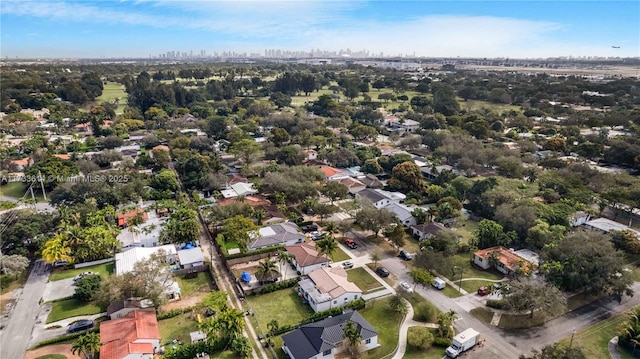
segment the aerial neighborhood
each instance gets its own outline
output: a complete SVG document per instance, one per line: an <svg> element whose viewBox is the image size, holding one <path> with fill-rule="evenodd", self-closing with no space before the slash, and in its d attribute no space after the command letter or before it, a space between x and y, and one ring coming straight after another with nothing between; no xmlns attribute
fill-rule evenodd
<svg viewBox="0 0 640 359"><path fill-rule="evenodd" d="M473 60L389 61L233 61L40 62L1 61L0 120L1 358L62 358L144 359L243 358L434 358L465 356L471 358L603 358L636 355L640 325L640 176L640 81L636 75L608 74L608 66L636 66L640 63L541 60L511 71L498 59L481 68Z"/></svg>

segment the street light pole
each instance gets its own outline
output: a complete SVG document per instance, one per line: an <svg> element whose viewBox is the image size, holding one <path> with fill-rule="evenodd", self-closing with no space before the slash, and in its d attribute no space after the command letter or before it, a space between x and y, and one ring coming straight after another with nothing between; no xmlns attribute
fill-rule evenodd
<svg viewBox="0 0 640 359"><path fill-rule="evenodd" d="M569 348L573 347L572 346L572 343L574 338L575 332L576 334L576 330L574 327L572 331L572 336L571 336Z"/></svg>
<svg viewBox="0 0 640 359"><path fill-rule="evenodd" d="M453 271L455 275L455 271L458 271L459 269L460 275L460 279L458 284L459 288L459 293L461 293L461 284L463 272L463 268L457 265L453 267ZM452 279L455 280L455 277Z"/></svg>

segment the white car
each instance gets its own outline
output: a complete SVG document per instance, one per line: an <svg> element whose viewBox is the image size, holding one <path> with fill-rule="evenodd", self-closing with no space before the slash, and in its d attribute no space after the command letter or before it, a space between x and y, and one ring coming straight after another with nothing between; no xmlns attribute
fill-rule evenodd
<svg viewBox="0 0 640 359"><path fill-rule="evenodd" d="M399 284L401 288L405 290L407 292L412 293L414 291L412 287L406 282L400 282Z"/></svg>
<svg viewBox="0 0 640 359"><path fill-rule="evenodd" d="M352 262L348 261L346 261L341 264L343 268L344 269L348 269L353 268L354 264Z"/></svg>

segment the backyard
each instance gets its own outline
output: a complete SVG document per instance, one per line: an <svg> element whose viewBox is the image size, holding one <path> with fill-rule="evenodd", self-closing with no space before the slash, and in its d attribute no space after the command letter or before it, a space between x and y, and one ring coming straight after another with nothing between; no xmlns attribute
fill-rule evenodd
<svg viewBox="0 0 640 359"><path fill-rule="evenodd" d="M186 297L190 296L197 292L209 292L213 289L212 284L213 280L210 273L207 271L197 273L197 277L193 278L187 279L183 276L176 276L172 278L180 285L181 292L181 296Z"/></svg>
<svg viewBox="0 0 640 359"><path fill-rule="evenodd" d="M165 345L168 347L172 345L180 345L178 344L169 344L175 340L187 344L191 343L190 337L190 333L198 330L198 322L191 318L191 313L186 313L174 317L158 321L158 323L161 339L161 344ZM235 357L231 351L227 350L227 351L212 353L212 358L225 359L230 359Z"/></svg>
<svg viewBox="0 0 640 359"><path fill-rule="evenodd" d="M250 308L254 312L262 333L268 332L266 325L272 320L276 319L280 326L297 324L307 317L314 313L310 306L303 304L301 299L293 288L289 288L276 291L269 293L246 297Z"/></svg>
<svg viewBox="0 0 640 359"><path fill-rule="evenodd" d="M87 267L74 269L70 269L58 268L54 269L49 278L49 281L55 281L65 279L72 278L81 273L86 272L94 272L99 274L103 278L109 275L114 272L115 266L115 262L109 262L107 263L101 264Z"/></svg>
<svg viewBox="0 0 640 359"><path fill-rule="evenodd" d="M353 269L347 270L347 280L355 284L362 290L363 294L369 293L384 289L385 287L372 276L363 268L355 268Z"/></svg>
<svg viewBox="0 0 640 359"><path fill-rule="evenodd" d="M57 301L51 302L52 309L47 318L46 323L52 323L64 319L79 316L98 314L106 310L90 302L83 302L73 298L68 299L64 299Z"/></svg>

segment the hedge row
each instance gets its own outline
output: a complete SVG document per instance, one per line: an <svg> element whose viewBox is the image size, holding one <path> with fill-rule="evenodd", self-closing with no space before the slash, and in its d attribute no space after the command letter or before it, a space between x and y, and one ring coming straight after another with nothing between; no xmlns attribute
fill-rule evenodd
<svg viewBox="0 0 640 359"><path fill-rule="evenodd" d="M160 320L172 318L185 313L191 312L195 307L196 306L192 306L190 307L173 309L165 312L158 313L157 316L157 320Z"/></svg>
<svg viewBox="0 0 640 359"><path fill-rule="evenodd" d="M497 309L509 309L507 303L503 300L495 300L489 299L488 301L487 299L486 305L489 307Z"/></svg>
<svg viewBox="0 0 640 359"><path fill-rule="evenodd" d="M269 284L265 286L260 290L260 294L265 294L273 292L277 290L283 289L290 288L296 285L301 278L302 277L296 277L291 279L274 283L273 284Z"/></svg>
<svg viewBox="0 0 640 359"><path fill-rule="evenodd" d="M93 332L97 333L99 332L99 328L95 328L90 330L86 331L69 334L54 338L42 341L35 346L35 348L37 348L48 345L53 344L69 341L77 338L88 333Z"/></svg>
<svg viewBox="0 0 640 359"><path fill-rule="evenodd" d="M186 344L178 346L174 349L172 348L167 350L163 355L163 359L191 359L195 358L200 353L204 353L211 354L222 349L226 346L226 342L221 340L217 340L213 343L209 343L208 341L202 341L194 343Z"/></svg>
<svg viewBox="0 0 640 359"><path fill-rule="evenodd" d="M226 257L227 260L241 258L259 254L273 252L278 252L285 247L283 246L285 245L280 245L276 246L272 246L260 249L247 252L228 255ZM224 248L224 245L220 247Z"/></svg>
<svg viewBox="0 0 640 359"><path fill-rule="evenodd" d="M447 348L448 347L452 344L452 338L436 337L433 342L432 345L436 345L435 346Z"/></svg>
<svg viewBox="0 0 640 359"><path fill-rule="evenodd" d="M282 334L298 328L301 326L321 320L326 318L330 316L334 316L341 315L345 309L361 310L365 308L365 303L364 299L360 298L360 299L350 302L346 306L337 308L333 308L326 311L321 312L317 312L305 318L299 323L297 324L280 327L275 331L268 333L272 336Z"/></svg>

